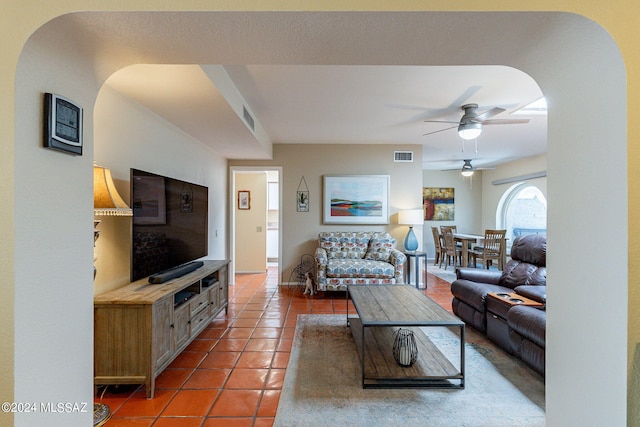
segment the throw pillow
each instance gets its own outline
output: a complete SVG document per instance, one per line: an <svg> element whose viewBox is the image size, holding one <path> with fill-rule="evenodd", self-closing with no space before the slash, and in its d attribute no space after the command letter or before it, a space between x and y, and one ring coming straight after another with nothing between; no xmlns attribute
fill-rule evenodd
<svg viewBox="0 0 640 427"><path fill-rule="evenodd" d="M394 242L392 240L386 239L373 238L369 243L369 246L364 258L370 260L383 261L388 262L392 251Z"/></svg>

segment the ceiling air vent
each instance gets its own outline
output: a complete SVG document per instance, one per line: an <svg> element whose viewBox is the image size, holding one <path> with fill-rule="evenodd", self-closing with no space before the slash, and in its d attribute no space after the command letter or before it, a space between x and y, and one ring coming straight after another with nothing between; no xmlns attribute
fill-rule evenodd
<svg viewBox="0 0 640 427"><path fill-rule="evenodd" d="M411 151L395 151L394 154L394 162L413 162L413 152Z"/></svg>
<svg viewBox="0 0 640 427"><path fill-rule="evenodd" d="M244 105L243 108L243 117L245 121L250 128L251 130L255 132L254 124L254 120L253 118L248 111Z"/></svg>

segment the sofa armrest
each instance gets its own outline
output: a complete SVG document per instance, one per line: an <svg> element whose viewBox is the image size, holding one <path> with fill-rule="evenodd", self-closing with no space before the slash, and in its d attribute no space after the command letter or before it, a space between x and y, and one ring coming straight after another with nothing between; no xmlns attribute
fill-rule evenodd
<svg viewBox="0 0 640 427"><path fill-rule="evenodd" d="M401 266L405 263L407 258L405 254L400 251L396 249L392 249L389 258L389 262L395 266Z"/></svg>
<svg viewBox="0 0 640 427"><path fill-rule="evenodd" d="M529 306L515 306L507 312L507 321L509 328L530 341L545 349L546 331L546 312ZM517 352L519 349L512 349Z"/></svg>
<svg viewBox="0 0 640 427"><path fill-rule="evenodd" d="M404 284L404 265L407 259L406 255L397 249L392 249L389 257L389 261L394 267L394 276L396 284Z"/></svg>
<svg viewBox="0 0 640 427"><path fill-rule="evenodd" d="M462 279L477 282L498 285L503 272L500 271L479 269L475 268L466 268L460 267L456 269L456 273L457 279Z"/></svg>
<svg viewBox="0 0 640 427"><path fill-rule="evenodd" d="M324 248L318 247L315 252L314 256L316 263L316 286L323 291L326 284L326 272L328 260L327 252Z"/></svg>
<svg viewBox="0 0 640 427"><path fill-rule="evenodd" d="M546 304L546 286L530 285L523 285L515 287L514 290L516 293L525 297L541 303Z"/></svg>
<svg viewBox="0 0 640 427"><path fill-rule="evenodd" d="M328 262L328 258L326 250L323 248L318 247L315 252L314 257L315 258L317 267L322 267L326 268Z"/></svg>

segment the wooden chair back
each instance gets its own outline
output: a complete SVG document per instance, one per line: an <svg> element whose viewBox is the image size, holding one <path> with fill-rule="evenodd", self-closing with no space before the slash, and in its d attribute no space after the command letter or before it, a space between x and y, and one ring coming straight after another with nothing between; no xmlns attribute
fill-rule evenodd
<svg viewBox="0 0 640 427"><path fill-rule="evenodd" d="M494 255L499 256L501 255L505 245L504 245L506 233L506 230L485 230L484 244L483 244L485 256L489 256Z"/></svg>
<svg viewBox="0 0 640 427"><path fill-rule="evenodd" d="M435 227L431 226L434 242L434 243L436 250L441 250L443 246L442 237L439 232L437 227Z"/></svg>
<svg viewBox="0 0 640 427"><path fill-rule="evenodd" d="M448 227L444 227L446 228L441 228L443 235L443 239L447 256L456 256L456 246L453 234L453 230Z"/></svg>
<svg viewBox="0 0 640 427"><path fill-rule="evenodd" d="M445 228L451 229L454 234L457 233L457 226L455 225L447 225L445 226L440 226L441 233L442 232L443 232Z"/></svg>

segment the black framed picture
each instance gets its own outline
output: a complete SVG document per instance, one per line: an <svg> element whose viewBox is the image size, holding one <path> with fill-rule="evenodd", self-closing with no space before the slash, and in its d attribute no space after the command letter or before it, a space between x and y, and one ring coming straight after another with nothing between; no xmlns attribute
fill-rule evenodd
<svg viewBox="0 0 640 427"><path fill-rule="evenodd" d="M83 110L79 105L72 101L56 94L48 93L44 93L44 147L54 149L76 155L82 155L83 141Z"/></svg>

